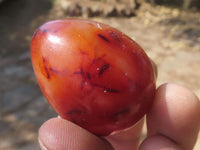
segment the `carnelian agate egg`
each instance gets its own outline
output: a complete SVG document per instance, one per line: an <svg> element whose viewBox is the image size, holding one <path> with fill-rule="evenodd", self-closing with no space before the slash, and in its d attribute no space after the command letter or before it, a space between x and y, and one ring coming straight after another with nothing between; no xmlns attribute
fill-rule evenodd
<svg viewBox="0 0 200 150"><path fill-rule="evenodd" d="M155 76L151 62L141 47L137 43L121 32L107 25L93 21L78 19L68 19L64 20L57 20L48 22L39 27L35 32L32 38L31 49L31 57L33 66L40 88L50 104L61 117L70 121L78 125L99 136L106 136L113 132L127 128L131 126L143 117L145 113L149 110L152 104L155 92Z"/></svg>

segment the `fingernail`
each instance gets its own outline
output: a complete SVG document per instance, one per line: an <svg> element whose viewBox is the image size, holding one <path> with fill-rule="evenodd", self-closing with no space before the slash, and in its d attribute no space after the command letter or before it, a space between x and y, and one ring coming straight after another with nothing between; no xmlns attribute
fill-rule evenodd
<svg viewBox="0 0 200 150"><path fill-rule="evenodd" d="M39 144L42 150L48 150L44 145L40 139L38 137Z"/></svg>

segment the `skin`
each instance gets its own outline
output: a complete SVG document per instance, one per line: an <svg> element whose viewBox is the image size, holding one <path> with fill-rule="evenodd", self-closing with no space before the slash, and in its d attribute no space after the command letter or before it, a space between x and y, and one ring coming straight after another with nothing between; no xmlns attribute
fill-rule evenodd
<svg viewBox="0 0 200 150"><path fill-rule="evenodd" d="M98 137L94 135L82 128L74 124L59 117L50 119L43 124L39 130L39 137L38 137L42 150L95 150L162 150L192 150L196 140L200 125L200 104L198 99L196 95L188 89L184 87L174 84L169 83L161 85L157 90L155 97L155 101L152 108L146 117L147 131L147 137L139 146L139 141L144 120L142 120L132 127L127 130L110 135L106 137Z"/></svg>

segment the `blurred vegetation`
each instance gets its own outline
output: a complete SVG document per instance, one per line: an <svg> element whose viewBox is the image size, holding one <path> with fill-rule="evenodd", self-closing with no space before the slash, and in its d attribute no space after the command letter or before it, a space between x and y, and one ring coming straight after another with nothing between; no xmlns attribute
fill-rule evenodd
<svg viewBox="0 0 200 150"><path fill-rule="evenodd" d="M146 1L151 3L154 4L165 5L169 6L173 6L185 9L193 8L200 9L200 1L198 0L146 0Z"/></svg>
<svg viewBox="0 0 200 150"><path fill-rule="evenodd" d="M149 2L153 4L165 5L169 6L173 6L185 9L193 8L197 8L200 9L200 0L143 0ZM106 2L110 1L123 2L123 0L91 0L94 1L99 1ZM130 2L132 1L137 3L137 1L143 1L141 0L129 0Z"/></svg>

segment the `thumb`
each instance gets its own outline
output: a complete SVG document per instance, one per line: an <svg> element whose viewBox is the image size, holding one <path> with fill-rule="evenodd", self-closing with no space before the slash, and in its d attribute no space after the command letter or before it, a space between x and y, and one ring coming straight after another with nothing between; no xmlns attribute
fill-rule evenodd
<svg viewBox="0 0 200 150"><path fill-rule="evenodd" d="M43 124L39 130L39 137L38 137L40 145L42 150L91 150L113 150L112 146L105 140L94 135L82 128L68 121L61 118L54 118L47 121Z"/></svg>

